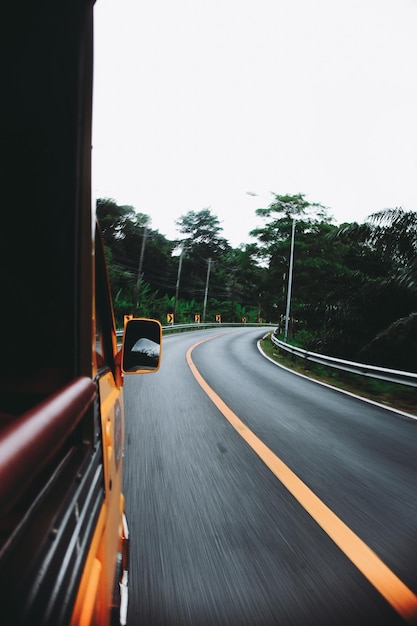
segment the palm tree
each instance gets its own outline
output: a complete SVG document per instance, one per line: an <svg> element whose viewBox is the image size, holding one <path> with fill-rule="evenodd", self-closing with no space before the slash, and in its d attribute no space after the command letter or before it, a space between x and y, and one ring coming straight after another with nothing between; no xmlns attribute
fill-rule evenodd
<svg viewBox="0 0 417 626"><path fill-rule="evenodd" d="M414 355L410 358L411 346L415 345L415 326L413 313L417 312L417 213L399 208L385 210L371 214L363 224L346 224L330 235L339 238L349 247L345 260L353 271L353 285L346 285L346 298L341 302L328 321L326 331L321 340L321 347L324 351L328 345L338 355L353 358L388 367L399 367L398 359L393 363L393 354L398 352L398 341L403 345L402 352L406 363L414 362Z"/></svg>

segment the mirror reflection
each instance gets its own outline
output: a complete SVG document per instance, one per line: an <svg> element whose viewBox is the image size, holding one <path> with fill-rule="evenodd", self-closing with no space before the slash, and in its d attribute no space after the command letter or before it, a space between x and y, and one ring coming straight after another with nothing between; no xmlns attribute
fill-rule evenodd
<svg viewBox="0 0 417 626"><path fill-rule="evenodd" d="M157 320L141 319L131 319L126 323L123 347L122 371L127 374L142 371L146 372L155 371L159 368L161 352L161 341L162 329L160 324Z"/></svg>

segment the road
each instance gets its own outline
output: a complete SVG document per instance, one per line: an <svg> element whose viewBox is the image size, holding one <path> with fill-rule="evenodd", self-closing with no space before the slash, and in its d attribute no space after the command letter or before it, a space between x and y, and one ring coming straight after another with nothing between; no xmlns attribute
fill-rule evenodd
<svg viewBox="0 0 417 626"><path fill-rule="evenodd" d="M279 368L261 355L256 345L263 332L260 328L224 328L164 337L162 365L157 374L128 377L125 382L126 432L125 469L125 492L132 544L131 557L129 624L145 626L265 626L390 625L412 623L417 611L417 422L317 384Z"/></svg>

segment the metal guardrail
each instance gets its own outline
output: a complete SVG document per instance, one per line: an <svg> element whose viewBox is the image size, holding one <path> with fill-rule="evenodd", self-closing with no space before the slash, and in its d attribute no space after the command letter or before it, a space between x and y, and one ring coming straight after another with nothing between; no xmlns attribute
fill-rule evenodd
<svg viewBox="0 0 417 626"><path fill-rule="evenodd" d="M271 338L272 343L279 348L306 360L348 372L394 383L417 387L417 373L408 372L369 365L335 358L308 351L302 349L279 340L272 333Z"/></svg>
<svg viewBox="0 0 417 626"><path fill-rule="evenodd" d="M245 322L231 323L217 322L215 323L202 323L180 324L172 324L162 327L164 332L174 332L178 330L195 330L207 328L221 327L265 327L269 326L276 329L276 324L261 323L253 323Z"/></svg>
<svg viewBox="0 0 417 626"><path fill-rule="evenodd" d="M272 343L277 347L292 354L297 357L323 365L359 375L394 383L401 384L413 387L417 387L417 373L408 372L369 365L328 356L305 350L289 344L277 339L272 332L271 337ZM276 328L276 324L242 323L222 323L170 324L162 327L164 333L179 332L185 330L200 330L205 328L222 327L268 327ZM123 330L117 330L117 338L123 337Z"/></svg>
<svg viewBox="0 0 417 626"><path fill-rule="evenodd" d="M200 330L206 328L221 327L269 327L276 328L276 324L262 323L229 323L217 322L215 323L201 323L179 324L170 324L162 327L163 333L179 332L183 330ZM116 333L117 337L119 338L123 337L124 330L118 330Z"/></svg>

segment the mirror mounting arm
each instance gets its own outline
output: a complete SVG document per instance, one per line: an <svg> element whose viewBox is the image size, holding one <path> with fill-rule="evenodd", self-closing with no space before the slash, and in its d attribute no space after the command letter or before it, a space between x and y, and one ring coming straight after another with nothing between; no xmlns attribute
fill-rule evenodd
<svg viewBox="0 0 417 626"><path fill-rule="evenodd" d="M115 360L115 380L116 384L119 388L123 387L124 379L124 378L121 365L122 365L122 350L121 348L117 354L116 353Z"/></svg>

